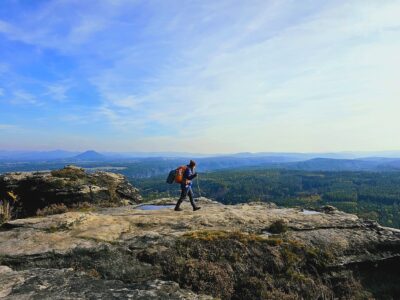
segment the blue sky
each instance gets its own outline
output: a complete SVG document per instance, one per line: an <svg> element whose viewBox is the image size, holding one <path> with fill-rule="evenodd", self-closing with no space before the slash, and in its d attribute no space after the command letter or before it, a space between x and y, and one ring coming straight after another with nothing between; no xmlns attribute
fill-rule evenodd
<svg viewBox="0 0 400 300"><path fill-rule="evenodd" d="M61 148L71 150L96 149L100 151L181 151L202 153L254 151L294 151L313 152L328 151L391 150L400 149L400 75L400 1L339 1L250 0L246 1L121 0L81 1L2 0L0 4L0 149L45 150Z"/></svg>

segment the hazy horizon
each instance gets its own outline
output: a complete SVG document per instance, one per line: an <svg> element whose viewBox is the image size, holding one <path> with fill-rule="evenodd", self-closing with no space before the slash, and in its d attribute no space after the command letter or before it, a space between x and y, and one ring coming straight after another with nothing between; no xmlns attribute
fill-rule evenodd
<svg viewBox="0 0 400 300"><path fill-rule="evenodd" d="M316 157L320 155L348 158L365 158L375 156L385 158L400 158L400 150L374 151L338 151L316 152L297 152L277 151L271 152L267 151L253 152L249 151L239 152L213 152L208 153L202 152L174 151L103 151L95 149L86 149L82 150L70 149L46 149L38 150L14 149L10 150L4 149L0 149L0 154L10 153L19 154L31 154L64 152L73 155L75 155L93 151L107 156L118 155L125 155L125 158L134 155L139 155L143 157L147 156L152 157L158 155L162 156L179 157L180 154L184 157L188 156L199 157L203 156L206 157L219 156L242 155L243 157L250 156L296 156L294 155Z"/></svg>
<svg viewBox="0 0 400 300"><path fill-rule="evenodd" d="M400 109L399 71L400 67L400 2L395 0L373 1L329 1L251 0L246 2L233 0L211 1L130 1L126 0L82 1L25 1L5 0L0 5L0 149L36 151L55 149L95 149L100 152L182 152L212 154L250 152L297 152L301 153L380 152L400 148L398 113Z"/></svg>

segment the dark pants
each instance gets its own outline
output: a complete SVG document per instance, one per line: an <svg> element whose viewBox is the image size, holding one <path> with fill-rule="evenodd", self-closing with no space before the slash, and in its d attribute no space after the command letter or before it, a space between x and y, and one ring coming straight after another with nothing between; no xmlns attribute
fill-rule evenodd
<svg viewBox="0 0 400 300"><path fill-rule="evenodd" d="M189 195L190 202L193 208L197 207L196 206L194 201L193 198L194 195L191 187L190 186L186 188L186 187L181 188L181 194L179 200L178 200L175 208L177 209L185 199L187 195L188 197Z"/></svg>

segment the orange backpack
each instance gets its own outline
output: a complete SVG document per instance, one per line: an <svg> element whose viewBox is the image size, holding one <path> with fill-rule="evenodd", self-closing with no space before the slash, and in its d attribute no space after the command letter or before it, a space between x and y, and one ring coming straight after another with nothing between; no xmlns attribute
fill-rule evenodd
<svg viewBox="0 0 400 300"><path fill-rule="evenodd" d="M175 182L178 183L182 183L183 177L184 174L187 168L187 166L181 166L176 169L176 171Z"/></svg>

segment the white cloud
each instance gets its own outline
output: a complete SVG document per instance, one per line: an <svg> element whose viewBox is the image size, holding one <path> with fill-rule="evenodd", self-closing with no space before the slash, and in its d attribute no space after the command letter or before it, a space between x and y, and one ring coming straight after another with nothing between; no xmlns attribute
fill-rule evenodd
<svg viewBox="0 0 400 300"><path fill-rule="evenodd" d="M268 23L277 19L276 14L288 7L274 4L274 11L266 18L265 10L242 12L242 18L231 26L223 26L187 41L187 45L178 51L177 56L182 55L171 62L160 66L151 82L137 82L145 90L137 92L133 81L126 78L127 70L137 67L137 53L124 53L114 66L99 73L93 81L101 92L109 111L113 111L110 120L122 124L125 116L118 113L120 108L131 110L144 123L156 122L173 127L177 136L187 140L186 132L197 134L205 141L210 137L214 139L236 141L238 136L245 135L252 147L265 148L273 144L293 148L312 149L316 143L310 141L329 139L329 130L343 132L341 123L346 122L348 130L347 137L349 144L338 143L338 147L369 146L352 143L351 135L363 134L355 127L359 115L366 114L369 119L376 115L376 94L383 89L391 90L381 101L381 105L394 100L389 94L396 91L395 85L389 86L383 82L393 81L398 68L397 52L399 31L393 28L400 23L394 16L393 11L398 9L398 5L389 1L387 5L359 2L328 7L285 26L270 36L263 36L260 32L267 27L274 26ZM316 121L329 124L324 132L314 130ZM277 132L269 139L260 139L260 133L266 130ZM276 140L285 135L290 142L281 144ZM174 27L180 28L187 20L175 21ZM299 140L298 136L309 134L313 139ZM290 13L283 13L284 18L291 17ZM300 134L293 129L303 128ZM361 110L363 103L370 103ZM295 15L293 8L291 14Z"/></svg>
<svg viewBox="0 0 400 300"><path fill-rule="evenodd" d="M40 104L36 97L32 94L23 90L17 90L13 92L13 96L11 100L9 101L13 104L30 105L38 105Z"/></svg>
<svg viewBox="0 0 400 300"><path fill-rule="evenodd" d="M68 83L64 82L65 83L55 83L49 84L46 86L46 90L48 90L42 95L48 96L53 99L59 102L63 102L63 101L67 100L67 92L69 91L70 87Z"/></svg>
<svg viewBox="0 0 400 300"><path fill-rule="evenodd" d="M0 31L11 40L21 41L21 42L43 48L55 49L60 52L66 54L79 55L89 49L95 51L97 47L102 41L96 40L98 34L104 30L112 26L117 17L131 7L136 6L136 1L103 1L99 2L87 1L74 1L54 0L39 4L40 8L29 13L29 19L23 14L13 22L7 22L0 19Z"/></svg>

